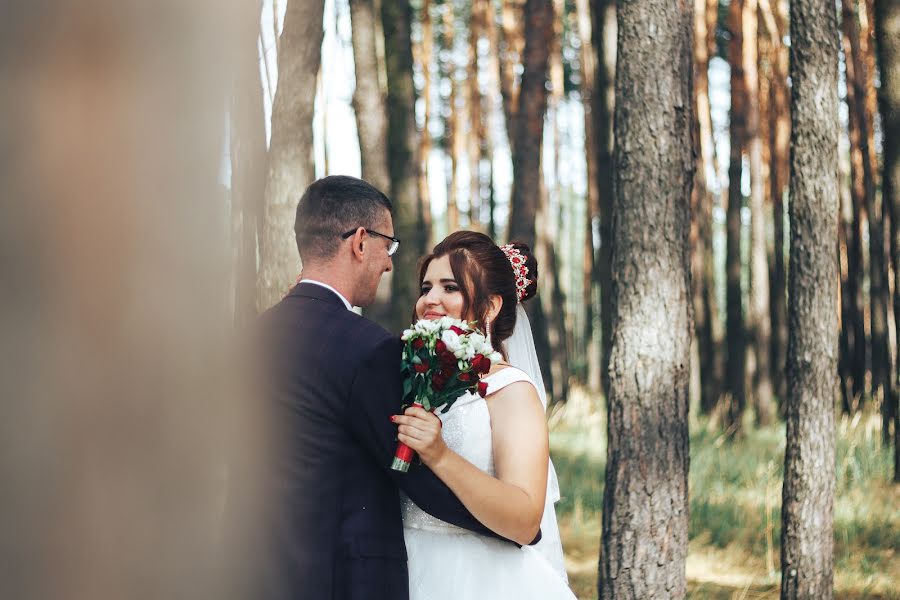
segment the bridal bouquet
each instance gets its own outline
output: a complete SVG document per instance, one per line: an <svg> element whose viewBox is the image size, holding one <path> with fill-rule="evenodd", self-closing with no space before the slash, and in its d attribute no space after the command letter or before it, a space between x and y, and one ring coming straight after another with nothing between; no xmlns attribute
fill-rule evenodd
<svg viewBox="0 0 900 600"><path fill-rule="evenodd" d="M401 365L401 370L404 381L404 402L420 406L429 411L444 407L442 412L447 412L455 401L466 392L475 391L484 396L488 385L479 379L490 370L491 366L502 358L499 352L495 352L486 337L466 322L448 317L435 320L420 320L404 332L401 338L404 343ZM392 469L404 472L408 471L414 451L401 442L397 447Z"/></svg>

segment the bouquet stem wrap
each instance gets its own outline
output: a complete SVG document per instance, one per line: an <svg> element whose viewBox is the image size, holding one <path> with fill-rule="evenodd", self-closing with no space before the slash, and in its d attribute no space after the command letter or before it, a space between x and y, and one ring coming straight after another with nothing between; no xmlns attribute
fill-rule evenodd
<svg viewBox="0 0 900 600"><path fill-rule="evenodd" d="M404 472L408 471L415 453L411 448L402 442L398 442L391 468L397 471ZM424 405L416 401L412 406L421 407Z"/></svg>

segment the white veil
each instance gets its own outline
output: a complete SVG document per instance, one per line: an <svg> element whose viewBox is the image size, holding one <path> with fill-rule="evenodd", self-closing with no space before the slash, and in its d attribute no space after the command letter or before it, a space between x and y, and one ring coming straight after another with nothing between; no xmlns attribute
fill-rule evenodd
<svg viewBox="0 0 900 600"><path fill-rule="evenodd" d="M539 396L546 411L547 405L547 397L536 351L529 319L521 303L517 303L516 322L513 333L504 344L510 364L526 373L536 385ZM568 581L565 569L560 535L555 510L555 504L560 498L560 490L557 476L551 460L549 468L546 498L541 524L542 540L534 547L541 552L564 579Z"/></svg>

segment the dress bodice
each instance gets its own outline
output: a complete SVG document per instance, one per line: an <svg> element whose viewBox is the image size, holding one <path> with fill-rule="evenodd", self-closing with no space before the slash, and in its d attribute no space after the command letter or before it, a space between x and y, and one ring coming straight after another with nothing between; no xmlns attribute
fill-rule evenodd
<svg viewBox="0 0 900 600"><path fill-rule="evenodd" d="M486 399L476 393L468 392L454 403L450 410L443 414L439 408L435 413L442 420L442 435L447 447L481 470L493 476L495 475L493 456L490 416ZM455 532L465 532L465 530L436 518L422 510L401 492L402 511L404 526L409 527L450 533ZM515 382L526 381L534 385L530 378L524 372L512 367L507 367L482 379L488 385L486 397Z"/></svg>

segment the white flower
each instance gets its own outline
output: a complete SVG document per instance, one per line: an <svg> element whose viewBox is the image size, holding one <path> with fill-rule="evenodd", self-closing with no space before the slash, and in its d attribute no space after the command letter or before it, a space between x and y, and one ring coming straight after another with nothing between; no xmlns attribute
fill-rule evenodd
<svg viewBox="0 0 900 600"><path fill-rule="evenodd" d="M404 341L408 341L412 335L413 336L416 332L412 329L405 329L402 334L401 339Z"/></svg>
<svg viewBox="0 0 900 600"><path fill-rule="evenodd" d="M490 361L494 364L498 363L502 361L502 356L499 352L493 351L488 357Z"/></svg>
<svg viewBox="0 0 900 600"><path fill-rule="evenodd" d="M449 351L453 352L455 354L461 349L462 345L460 337L458 334L451 330L447 329L441 334L441 339L446 345Z"/></svg>

